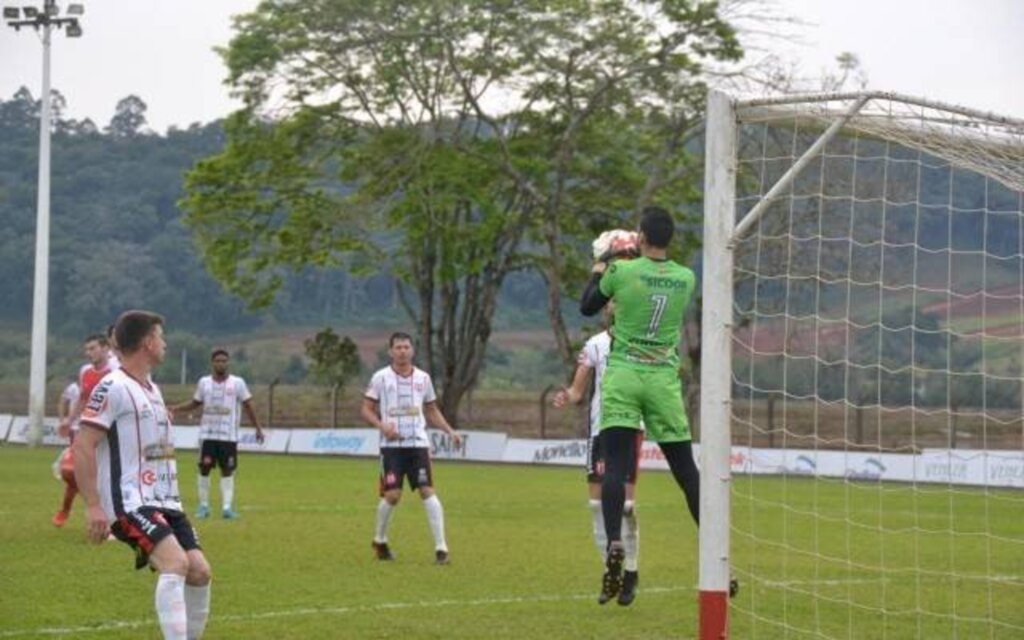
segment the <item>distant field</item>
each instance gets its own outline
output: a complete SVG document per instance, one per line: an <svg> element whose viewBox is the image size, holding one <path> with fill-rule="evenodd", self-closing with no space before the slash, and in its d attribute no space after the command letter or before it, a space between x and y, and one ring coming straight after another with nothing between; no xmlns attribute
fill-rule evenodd
<svg viewBox="0 0 1024 640"><path fill-rule="evenodd" d="M286 639L327 638L693 638L696 632L696 531L668 474L646 473L640 484L641 592L632 608L595 604L601 569L590 535L583 477L577 469L438 463L435 477L445 507L453 565L436 568L423 509L411 495L394 516L392 542L399 559L393 565L372 561L369 547L376 497L374 460L244 456L238 483L239 522L200 521L199 534L214 567L213 613L206 638ZM1021 493L935 490L913 494L903 487L794 480L737 478L734 494L734 567L745 586L733 606L733 637L761 639L819 637L862 638L1012 638L1024 628ZM0 638L159 638L152 609L153 575L131 570L131 551L116 542L93 548L83 541L80 504L64 531L49 524L61 487L48 474L54 450L0 447ZM186 503L194 506L192 455L179 455ZM995 586L968 577L988 570L1001 576ZM970 620L990 611L1009 628ZM987 510L987 536L972 535Z"/></svg>

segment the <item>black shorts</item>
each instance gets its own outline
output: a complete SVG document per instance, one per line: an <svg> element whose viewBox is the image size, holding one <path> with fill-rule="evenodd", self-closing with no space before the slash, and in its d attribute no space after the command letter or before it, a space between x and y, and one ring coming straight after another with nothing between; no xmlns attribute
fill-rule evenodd
<svg viewBox="0 0 1024 640"><path fill-rule="evenodd" d="M592 484L601 482L604 474L604 455L601 446L600 432L591 435L588 442L586 465L587 482Z"/></svg>
<svg viewBox="0 0 1024 640"><path fill-rule="evenodd" d="M237 467L237 442L214 440L203 440L198 466L201 471L207 472L217 465L222 473L233 473Z"/></svg>
<svg viewBox="0 0 1024 640"><path fill-rule="evenodd" d="M601 483L604 475L606 453L602 444L601 431L589 437L586 466L587 478L587 482L591 484ZM627 475L626 480L627 484L635 484L637 479L638 474L639 460L637 459L635 464L631 467ZM639 432L638 437L638 450L643 441L643 432Z"/></svg>
<svg viewBox="0 0 1024 640"><path fill-rule="evenodd" d="M149 557L156 545L166 537L173 535L185 551L200 549L197 534L185 514L180 511L144 506L120 516L111 526L111 531L116 538L132 547L136 553L135 569L140 569L147 566Z"/></svg>
<svg viewBox="0 0 1024 640"><path fill-rule="evenodd" d="M403 486L403 478L407 478L411 490L415 490L422 487L432 487L432 469L429 449L425 447L383 447L381 453L380 492L382 496L386 491L401 490Z"/></svg>

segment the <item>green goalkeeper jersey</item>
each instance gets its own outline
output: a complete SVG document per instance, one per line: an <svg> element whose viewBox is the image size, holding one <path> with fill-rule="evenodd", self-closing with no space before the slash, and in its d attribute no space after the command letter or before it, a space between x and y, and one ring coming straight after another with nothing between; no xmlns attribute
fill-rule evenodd
<svg viewBox="0 0 1024 640"><path fill-rule="evenodd" d="M608 363L644 370L654 367L679 367L678 349L684 316L694 293L696 279L693 271L671 260L655 260L642 257L634 260L613 262L600 280L600 292L615 303L612 348Z"/></svg>

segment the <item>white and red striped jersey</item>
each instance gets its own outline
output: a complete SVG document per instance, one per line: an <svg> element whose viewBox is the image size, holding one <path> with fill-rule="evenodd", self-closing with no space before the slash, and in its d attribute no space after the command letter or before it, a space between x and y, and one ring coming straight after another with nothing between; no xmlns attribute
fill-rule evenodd
<svg viewBox="0 0 1024 640"><path fill-rule="evenodd" d="M585 366L591 368L594 372L593 387L589 410L589 419L590 435L595 436L599 430L601 411L601 387L610 351L611 337L607 330L588 338L578 355L577 360L578 366Z"/></svg>
<svg viewBox="0 0 1024 640"><path fill-rule="evenodd" d="M81 424L106 430L106 437L97 448L97 484L102 508L111 523L120 516L144 506L151 506L165 509L182 510L178 486L172 426L159 388L152 381L138 381L121 368L104 377L96 386L85 404L81 417Z"/></svg>
<svg viewBox="0 0 1024 640"><path fill-rule="evenodd" d="M238 442L242 408L241 404L253 398L246 383L240 376L229 375L223 380L217 380L210 374L199 379L193 398L197 402L202 403L202 413L199 436L200 441L210 440Z"/></svg>
<svg viewBox="0 0 1024 640"><path fill-rule="evenodd" d="M388 366L376 372L371 379L364 396L377 402L379 417L385 424L394 423L398 429L399 439L390 441L381 436L380 443L381 448L396 447L430 447L430 442L426 429L427 425L423 410L424 404L435 402L436 396L429 373L415 367L410 375L406 376L399 375L392 367Z"/></svg>

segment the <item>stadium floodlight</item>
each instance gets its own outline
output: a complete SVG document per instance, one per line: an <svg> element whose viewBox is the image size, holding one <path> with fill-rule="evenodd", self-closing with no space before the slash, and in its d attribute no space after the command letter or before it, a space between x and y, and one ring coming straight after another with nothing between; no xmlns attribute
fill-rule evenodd
<svg viewBox="0 0 1024 640"><path fill-rule="evenodd" d="M69 4L66 12L68 16L79 16L84 15L84 5L79 3L73 3Z"/></svg>
<svg viewBox="0 0 1024 640"><path fill-rule="evenodd" d="M3 13L8 25L18 31L23 27L30 27L40 32L43 46L43 68L41 93L39 153L33 301L30 357L28 417L29 421L29 445L39 445L42 440L45 411L46 362L48 314L50 243L50 160L51 106L50 68L51 36L53 28L67 27L66 36L73 38L81 37L82 29L77 17L60 17L56 0L44 0L42 8L22 6L23 19L18 19L18 7L5 7ZM69 14L82 15L85 9L80 4L69 6Z"/></svg>

